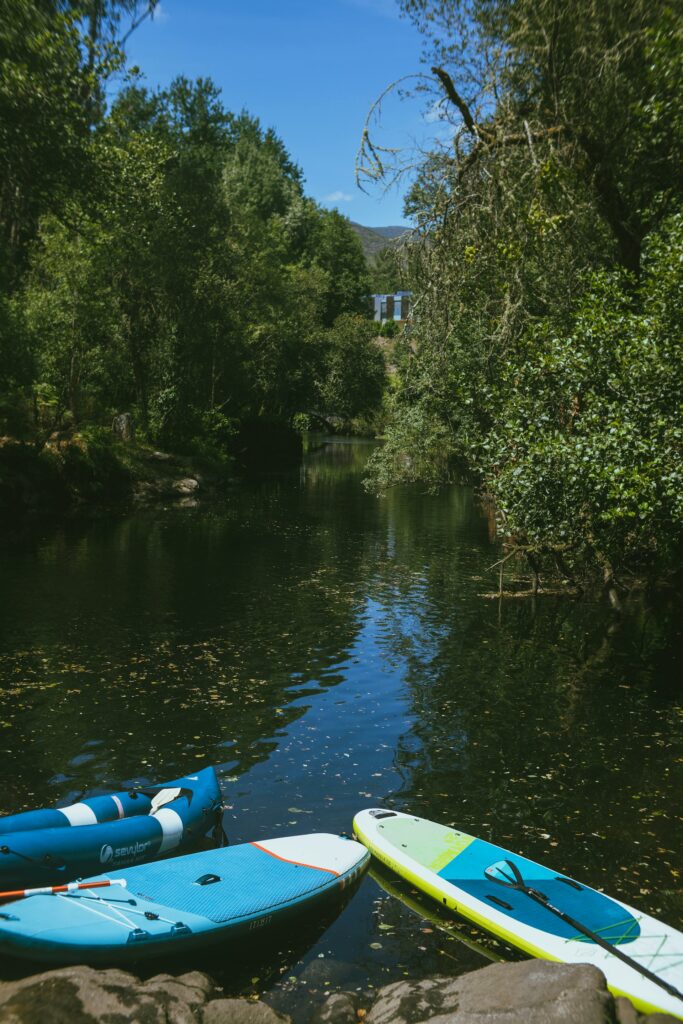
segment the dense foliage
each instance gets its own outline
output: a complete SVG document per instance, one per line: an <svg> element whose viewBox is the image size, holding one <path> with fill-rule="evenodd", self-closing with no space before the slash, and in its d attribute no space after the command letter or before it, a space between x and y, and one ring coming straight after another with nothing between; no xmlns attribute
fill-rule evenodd
<svg viewBox="0 0 683 1024"><path fill-rule="evenodd" d="M224 448L248 423L263 422L287 428L296 414L317 411L344 417L379 401L384 369L362 320L351 344L348 317L365 312L368 285L362 248L348 221L336 212L322 209L304 194L302 176L279 138L247 113L229 113L211 81L176 79L167 90L149 91L133 75L105 114L102 102L107 75L125 63L113 41L127 16L140 17L146 6L130 2L75 4L0 0L0 431L29 437L90 423L110 424L113 413L131 411L143 432L156 441L180 448L198 442ZM371 380L358 373L358 364L367 368Z"/></svg>
<svg viewBox="0 0 683 1024"><path fill-rule="evenodd" d="M448 123L447 142L423 159L407 204L423 235L412 254L416 301L411 334L404 338L386 448L374 462L375 485L416 479L434 486L459 476L470 478L495 497L503 533L528 553L533 564L555 565L563 573L599 569L611 587L614 576L680 566L683 543L681 460L683 453L683 372L680 352L683 300L681 207L683 138L683 27L678 7L661 2L522 0L404 0L403 7L425 33L430 49L432 108ZM382 173L366 145L367 174Z"/></svg>

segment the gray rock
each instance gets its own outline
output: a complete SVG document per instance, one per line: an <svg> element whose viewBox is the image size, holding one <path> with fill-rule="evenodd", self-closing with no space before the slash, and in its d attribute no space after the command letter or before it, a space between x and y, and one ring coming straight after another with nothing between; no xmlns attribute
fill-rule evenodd
<svg viewBox="0 0 683 1024"><path fill-rule="evenodd" d="M336 992L331 994L317 1010L312 1019L312 1024L357 1024L357 999L354 994L343 992Z"/></svg>
<svg viewBox="0 0 683 1024"><path fill-rule="evenodd" d="M115 969L97 970L83 965L50 971L12 982L0 983L0 1024L100 1024L123 1024L132 1020L144 1024L196 1024L202 1006L214 991L213 982L206 976L196 972L174 978L169 975L159 975L143 983L130 973Z"/></svg>
<svg viewBox="0 0 683 1024"><path fill-rule="evenodd" d="M619 997L615 999L615 1013L617 1024L637 1024L640 1019L639 1015L629 1000L624 997Z"/></svg>
<svg viewBox="0 0 683 1024"><path fill-rule="evenodd" d="M429 979L419 982L399 982L382 989L367 1019L369 1024L418 1024L428 1021L432 1024L580 1024L606 1024L613 1020L613 1002L606 989L604 977L598 969L589 965L564 965L532 960L519 963L495 964L459 977Z"/></svg>
<svg viewBox="0 0 683 1024"><path fill-rule="evenodd" d="M618 996L615 1000L615 1016L617 1024L679 1024L679 1019L663 1013L657 1013L646 1015L642 1015L638 1013L628 999Z"/></svg>
<svg viewBox="0 0 683 1024"><path fill-rule="evenodd" d="M112 432L121 440L127 442L131 441L134 437L135 431L134 419L130 413L122 413L114 417L112 424Z"/></svg>
<svg viewBox="0 0 683 1024"><path fill-rule="evenodd" d="M193 495L199 488L199 481L196 479L191 477L187 477L175 481L173 484L173 490L180 495Z"/></svg>
<svg viewBox="0 0 683 1024"><path fill-rule="evenodd" d="M282 1022L289 1022L289 1018L281 1015L262 1002L254 1002L238 999L219 999L209 1002L204 1008L201 1019L203 1024L282 1024Z"/></svg>
<svg viewBox="0 0 683 1024"><path fill-rule="evenodd" d="M299 982L305 982L310 987L323 989L326 985L341 987L348 983L349 978L353 972L351 965L345 961L329 956L322 958L317 957L308 963L299 976Z"/></svg>

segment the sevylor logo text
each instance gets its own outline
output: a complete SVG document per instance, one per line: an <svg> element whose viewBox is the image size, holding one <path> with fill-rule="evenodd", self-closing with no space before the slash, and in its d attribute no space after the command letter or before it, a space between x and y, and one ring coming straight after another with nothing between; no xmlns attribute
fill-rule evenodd
<svg viewBox="0 0 683 1024"><path fill-rule="evenodd" d="M141 856L147 851L152 844L152 840L144 842L137 842L128 846L114 848L110 845L106 844L101 847L100 856L100 860L101 864L106 864L112 861L122 859L133 858Z"/></svg>

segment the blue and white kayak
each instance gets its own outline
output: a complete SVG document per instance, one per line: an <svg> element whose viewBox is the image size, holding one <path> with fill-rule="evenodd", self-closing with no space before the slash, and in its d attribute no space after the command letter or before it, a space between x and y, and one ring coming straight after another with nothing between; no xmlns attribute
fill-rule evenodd
<svg viewBox="0 0 683 1024"><path fill-rule="evenodd" d="M100 871L143 862L191 847L211 828L219 823L222 806L221 794L214 768L210 767L191 775L155 786L93 797L63 808L35 810L0 818L0 890L59 884Z"/></svg>
<svg viewBox="0 0 683 1024"><path fill-rule="evenodd" d="M196 853L118 871L88 879L86 884L113 881L108 887L37 896L0 904L0 953L51 963L126 963L214 943L230 937L242 937L280 924L290 913L310 906L347 888L367 866L371 856L361 844L347 838L329 834L314 834L276 839Z"/></svg>
<svg viewBox="0 0 683 1024"><path fill-rule="evenodd" d="M533 956L568 963L591 963L602 971L612 993L628 997L641 1012L662 1012L683 1018L683 933L636 909L531 860L456 829L396 811L377 808L362 811L354 817L354 833L382 863L446 907Z"/></svg>

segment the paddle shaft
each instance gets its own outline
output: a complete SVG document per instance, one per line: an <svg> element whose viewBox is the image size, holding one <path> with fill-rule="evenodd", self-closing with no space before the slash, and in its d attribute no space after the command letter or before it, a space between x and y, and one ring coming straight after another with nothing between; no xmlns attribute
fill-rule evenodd
<svg viewBox="0 0 683 1024"><path fill-rule="evenodd" d="M642 965L613 945L537 894L532 890L521 890L526 892L535 902L544 907L598 945L647 978L661 987L674 997L683 1000L683 993L675 987Z"/></svg>
<svg viewBox="0 0 683 1024"><path fill-rule="evenodd" d="M543 907L596 944L678 999L683 1000L683 993L662 978L639 963L583 924L553 905L544 894L526 885L517 866L512 861L506 861L512 870L516 880L506 882L485 872L486 877L503 885L523 893L533 900L539 906Z"/></svg>
<svg viewBox="0 0 683 1024"><path fill-rule="evenodd" d="M68 892L106 887L117 884L125 888L127 884L126 879L112 879L102 881L81 883L75 882L68 883L51 887L43 887L10 891L0 892L0 900L20 899L36 895L41 895L58 894Z"/></svg>

